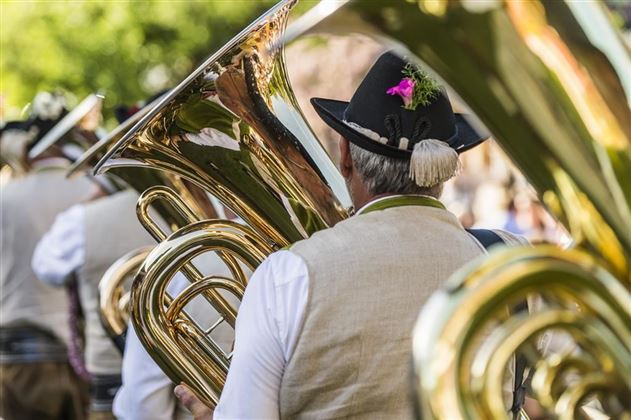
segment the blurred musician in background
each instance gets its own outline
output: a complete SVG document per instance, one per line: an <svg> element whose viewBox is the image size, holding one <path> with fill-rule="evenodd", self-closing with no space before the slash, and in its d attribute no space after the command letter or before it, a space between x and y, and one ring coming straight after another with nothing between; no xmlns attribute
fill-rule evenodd
<svg viewBox="0 0 631 420"><path fill-rule="evenodd" d="M104 176L98 176L100 189L91 197L91 201L75 205L58 215L52 227L44 236L37 246L33 255L32 266L39 279L52 286L76 286L80 307L85 319L85 344L72 343L72 353L76 355L77 368L91 384L90 419L101 420L114 419L112 408L114 397L121 385L122 356L102 326L99 316L99 283L105 272L117 259L131 251L143 246L155 244L155 240L142 227L136 215L137 192L130 190L119 191L112 194L113 190ZM120 106L116 107L116 118L121 124L145 104L139 103L131 107ZM127 368L136 375L144 367L135 366Z"/></svg>
<svg viewBox="0 0 631 420"><path fill-rule="evenodd" d="M85 365L80 367L82 373L91 383L90 419L113 419L112 410L112 402L117 390L121 384L121 354L104 330L99 317L98 285L104 273L118 258L135 249L155 242L139 223L135 211L138 194L130 189L109 196L103 191L92 201L82 204L78 204L58 215L52 227L39 243L35 251L32 262L33 270L42 281L52 286L61 286L76 281L79 301L85 320L85 351L73 348L76 354L84 353Z"/></svg>
<svg viewBox="0 0 631 420"><path fill-rule="evenodd" d="M8 123L2 129L0 140L0 152L6 162L18 162L30 171L24 177L13 179L2 187L2 199L0 203L1 230L0 299L0 416L6 420L51 419L81 419L85 417L86 387L69 366L67 351L69 339L68 301L66 291L50 287L40 282L31 268L31 258L36 244L52 224L56 215L74 204L87 198L92 185L87 179L68 180L65 175L68 164L59 145L53 145L36 158L29 158L28 153L62 118L66 112L61 97L49 94L38 94L33 103L31 116L28 120Z"/></svg>
<svg viewBox="0 0 631 420"><path fill-rule="evenodd" d="M215 418L290 418L301 416L316 418L357 417L412 418L407 388L413 324L424 301L458 269L484 252L484 248L438 200L444 183L455 175L459 166L459 153L480 144L486 137L477 133L461 115L454 114L444 90L419 69L389 52L377 60L349 102L312 98L312 103L325 122L340 134L340 165L357 212L353 217L271 256L258 267L248 286L237 317L235 349L225 388L214 414ZM198 419L211 417L211 412L200 403L186 387L180 386L175 391Z"/></svg>

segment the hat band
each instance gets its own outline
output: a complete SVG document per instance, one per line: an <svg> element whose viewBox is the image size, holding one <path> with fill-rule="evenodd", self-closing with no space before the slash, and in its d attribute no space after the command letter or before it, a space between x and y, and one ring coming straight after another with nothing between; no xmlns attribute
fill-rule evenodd
<svg viewBox="0 0 631 420"><path fill-rule="evenodd" d="M343 120L344 123L351 128L363 135L369 138L382 144L387 145L388 141L388 138L382 136L378 133L370 129L361 126L353 122ZM408 150L409 139L405 137L400 137L398 148L402 150Z"/></svg>

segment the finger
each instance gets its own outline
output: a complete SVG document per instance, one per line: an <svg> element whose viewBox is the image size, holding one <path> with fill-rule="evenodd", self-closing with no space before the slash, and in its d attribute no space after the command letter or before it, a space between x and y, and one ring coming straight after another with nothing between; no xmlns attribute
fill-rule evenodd
<svg viewBox="0 0 631 420"><path fill-rule="evenodd" d="M180 401L191 413L196 420L208 419L212 418L212 410L208 407L185 385L182 384L175 387L174 392L176 396Z"/></svg>

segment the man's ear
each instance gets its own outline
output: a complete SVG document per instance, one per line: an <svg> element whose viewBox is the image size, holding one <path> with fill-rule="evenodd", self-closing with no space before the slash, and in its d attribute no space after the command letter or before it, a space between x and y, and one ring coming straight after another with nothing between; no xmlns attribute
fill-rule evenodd
<svg viewBox="0 0 631 420"><path fill-rule="evenodd" d="M339 143L340 153L340 165L339 163L341 173L344 178L349 179L351 176L353 171L353 167L351 155L350 150L350 144L348 140L344 137L340 137Z"/></svg>

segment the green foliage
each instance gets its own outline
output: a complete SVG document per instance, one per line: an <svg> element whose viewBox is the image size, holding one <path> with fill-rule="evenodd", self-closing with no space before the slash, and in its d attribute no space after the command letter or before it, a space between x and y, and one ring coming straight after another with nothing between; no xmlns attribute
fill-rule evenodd
<svg viewBox="0 0 631 420"><path fill-rule="evenodd" d="M63 90L74 95L77 101L93 92L102 91L106 96L104 113L107 119L113 116L112 110L118 103L130 104L146 98L160 89L172 86L180 81L206 58L277 1L271 0L137 1L0 1L0 94L4 97L4 108L21 108L30 101L38 90Z"/></svg>
<svg viewBox="0 0 631 420"><path fill-rule="evenodd" d="M433 100L437 97L440 92L440 85L433 79L422 69L410 63L408 63L404 68L402 72L404 76L411 79L415 82L413 94L411 103L407 109L415 109L419 106L426 106L432 103Z"/></svg>

